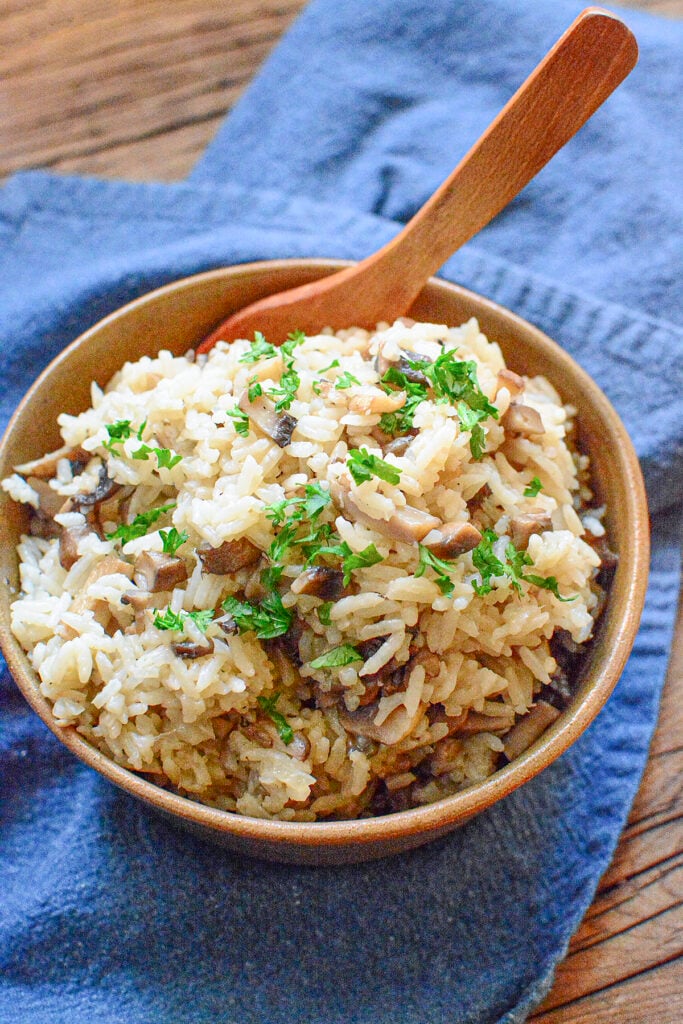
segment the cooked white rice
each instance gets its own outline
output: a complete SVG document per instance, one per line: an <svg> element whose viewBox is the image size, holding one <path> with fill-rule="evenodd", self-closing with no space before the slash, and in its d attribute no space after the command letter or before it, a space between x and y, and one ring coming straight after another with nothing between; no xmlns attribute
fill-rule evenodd
<svg viewBox="0 0 683 1024"><path fill-rule="evenodd" d="M217 345L207 357L160 355L125 365L104 391L93 384L91 409L59 420L66 450L50 470L21 466L3 485L13 498L33 508L34 534L20 540L21 592L12 605L12 630L26 649L59 725L71 725L118 763L203 802L243 814L292 820L361 816L433 801L496 771L516 721L525 722L559 672L549 643L555 634L582 645L591 637L600 591L595 581L601 562L592 542L603 533L599 509L580 515L589 500L586 460L568 442L573 414L545 378L517 379L506 371L500 348L481 334L475 319L457 328L401 320L372 334L357 328L305 338L288 358L299 379L288 413L297 422L283 448L249 416L225 415L258 379L264 394L280 386L284 365L280 354L244 362L256 351L248 341ZM347 544L350 553L376 551L376 563L352 569L334 602L301 591L307 549L293 542L279 561L285 567L275 589L291 627L286 637L265 641L219 608L229 598L260 608L270 585L260 575L276 558L265 555L286 524L274 522L270 505L306 495L306 485L327 501L312 523L328 524L326 545ZM440 400L433 390L417 406L404 451L391 452L392 437L378 426L406 394L394 383L381 388L376 356L397 367L401 355L433 361L454 349L459 361L475 361L478 386L498 413L480 419L481 458L458 401ZM448 558L448 573L418 565L426 548L391 535L391 522L408 508L431 514L441 524L471 524L504 573L482 574L479 547ZM185 576L165 591L154 589L138 568L146 552L161 553L170 527L187 536L175 554ZM264 555L234 572L211 573L197 553L245 539ZM546 583L524 582L511 571L511 536L529 514L541 525L518 549L528 551L522 572ZM134 540L107 538L122 523L164 505L173 505ZM380 474L358 482L349 471L350 449L381 459ZM543 433L515 430L508 411L512 402L541 416ZM347 644L355 650L347 664L315 669L310 662ZM113 494L103 503L79 502L103 483ZM36 474L62 510L48 515ZM314 565L339 570L340 554L320 554ZM107 425L129 423L128 436L112 443ZM77 539L71 560L63 555L66 534ZM158 628L170 609L178 628ZM203 623L181 613L208 611ZM124 602L142 592L141 607ZM283 507L290 516L303 502Z"/></svg>

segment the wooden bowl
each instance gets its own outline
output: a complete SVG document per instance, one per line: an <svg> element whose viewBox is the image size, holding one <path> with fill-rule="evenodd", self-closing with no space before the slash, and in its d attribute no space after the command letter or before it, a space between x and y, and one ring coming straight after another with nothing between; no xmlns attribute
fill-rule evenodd
<svg viewBox="0 0 683 1024"><path fill-rule="evenodd" d="M211 808L174 794L121 767L90 745L73 727L61 728L53 722L50 705L40 692L37 677L21 647L10 631L10 603L18 585L17 542L27 523L26 511L1 494L0 515L7 528L0 562L0 643L20 690L44 722L73 753L118 786L176 822L235 851L277 861L316 864L356 862L401 852L443 835L534 777L567 749L597 715L618 680L634 642L645 597L649 556L648 519L645 493L638 461L625 428L602 391L562 349L533 326L496 304L455 285L432 278L410 312L416 319L457 325L476 315L484 334L500 343L510 367L519 373L546 375L565 400L577 407L581 444L590 452L595 491L607 507L606 524L611 547L619 553L618 569L573 701L552 726L522 756L484 781L431 805L371 819L312 823L265 821ZM319 260L284 260L235 266L180 280L139 298L86 331L49 365L20 404L0 445L0 480L12 472L12 467L61 446L56 420L60 412L77 413L89 407L91 379L103 386L126 359L133 361L162 347L180 355L203 339L225 316L255 299L327 275L348 264Z"/></svg>

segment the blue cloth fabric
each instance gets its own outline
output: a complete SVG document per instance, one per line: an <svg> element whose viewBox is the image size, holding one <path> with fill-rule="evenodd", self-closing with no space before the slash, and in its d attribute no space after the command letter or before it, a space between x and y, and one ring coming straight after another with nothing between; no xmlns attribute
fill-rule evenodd
<svg viewBox="0 0 683 1024"><path fill-rule="evenodd" d="M679 581L683 329L680 274L681 54L683 26L625 12L641 43L640 67L583 131L496 221L448 263L443 274L507 305L552 335L588 369L618 407L641 456L655 517L652 571L643 624L625 672L604 711L571 750L535 780L445 839L393 860L343 868L288 868L240 858L173 828L77 762L28 709L5 670L0 683L0 1023L77 1024L96 1017L102 1024L238 1024L376 1024L510 1024L522 1021L545 992L615 847L645 763L670 646ZM161 283L210 267L259 258L306 255L361 257L388 239L440 181L579 9L571 3L534 0L433 0L427 7L413 0L314 0L265 67L186 184L135 185L31 173L12 178L0 195L0 345L3 353L2 424L40 369L72 338L104 314Z"/></svg>

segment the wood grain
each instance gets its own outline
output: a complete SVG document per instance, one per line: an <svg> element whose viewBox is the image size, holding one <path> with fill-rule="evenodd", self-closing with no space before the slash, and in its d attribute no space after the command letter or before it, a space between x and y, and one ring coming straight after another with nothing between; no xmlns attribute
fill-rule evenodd
<svg viewBox="0 0 683 1024"><path fill-rule="evenodd" d="M0 0L0 176L24 167L49 167L57 170L140 180L175 180L187 174L268 53L305 2L293 0L139 0ZM658 727L642 785L616 855L557 975L555 985L543 1007L532 1018L534 1024L679 1024L683 1019L683 717L683 618L681 614ZM677 18L683 17L683 0L622 0L622 4Z"/></svg>

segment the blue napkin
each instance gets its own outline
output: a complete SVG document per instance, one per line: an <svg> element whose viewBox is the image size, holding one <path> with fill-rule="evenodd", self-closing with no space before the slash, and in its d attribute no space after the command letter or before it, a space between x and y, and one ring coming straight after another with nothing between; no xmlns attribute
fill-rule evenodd
<svg viewBox="0 0 683 1024"><path fill-rule="evenodd" d="M239 858L173 828L77 762L30 712L5 670L0 685L0 894L0 1022L190 1024L362 1024L484 1024L521 1022L544 994L616 845L645 762L666 666L679 584L683 330L681 294L680 98L683 26L625 12L640 42L641 64L613 98L501 216L447 265L443 275L506 304L560 341L606 390L628 426L642 460L655 517L652 574L643 622L632 657L608 705L577 744L538 778L447 838L393 860L343 868L294 868ZM164 282L209 267L259 258L306 255L362 257L390 238L447 173L580 8L552 0L431 0L313 0L228 121L186 184L138 185L29 173L11 178L0 195L0 343L4 359L0 417L3 424L38 371L81 330L126 301Z"/></svg>

